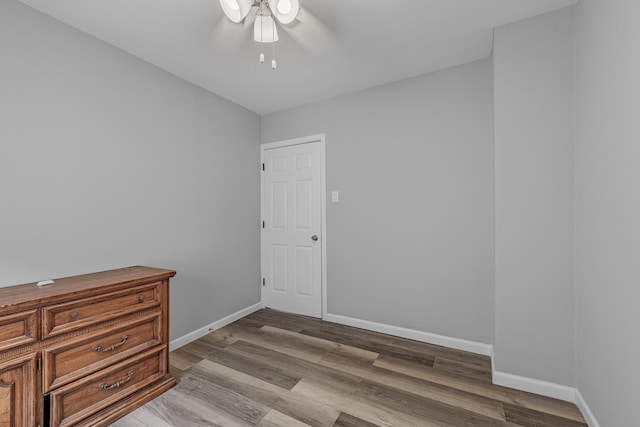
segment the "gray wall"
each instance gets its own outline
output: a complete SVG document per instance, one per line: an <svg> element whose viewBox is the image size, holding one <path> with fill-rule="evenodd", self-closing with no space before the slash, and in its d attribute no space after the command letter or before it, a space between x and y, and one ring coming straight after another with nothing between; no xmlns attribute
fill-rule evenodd
<svg viewBox="0 0 640 427"><path fill-rule="evenodd" d="M571 386L575 386L574 363L573 219L574 185L573 150L574 68L573 8L564 9L496 29L494 48L495 126L495 239L496 255L494 363L498 371L525 376Z"/></svg>
<svg viewBox="0 0 640 427"><path fill-rule="evenodd" d="M490 59L265 116L262 121L262 143L326 132L327 156L327 191L340 190L340 202L327 204L328 309L331 313L486 343L492 343L493 318L492 139L492 72Z"/></svg>
<svg viewBox="0 0 640 427"><path fill-rule="evenodd" d="M16 2L4 0L0 2L0 260L0 285L16 284L136 264L178 269L172 288L172 335L173 339L259 301L259 161L260 117L183 81L129 55Z"/></svg>
<svg viewBox="0 0 640 427"><path fill-rule="evenodd" d="M579 390L603 427L638 426L637 406L639 401L638 382L640 375L640 224L640 125L638 104L640 99L640 52L638 48L640 3L636 1L611 0L607 1L580 0L577 7L578 40L577 61L578 77L577 81L576 200L577 235L576 243L577 327L578 333L577 358Z"/></svg>

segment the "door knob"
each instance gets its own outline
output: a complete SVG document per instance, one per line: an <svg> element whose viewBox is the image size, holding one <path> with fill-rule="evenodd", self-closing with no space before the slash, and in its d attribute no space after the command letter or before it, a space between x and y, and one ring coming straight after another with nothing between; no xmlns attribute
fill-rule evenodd
<svg viewBox="0 0 640 427"><path fill-rule="evenodd" d="M311 237L312 241L316 241L318 240L318 236L316 235L314 235Z"/></svg>

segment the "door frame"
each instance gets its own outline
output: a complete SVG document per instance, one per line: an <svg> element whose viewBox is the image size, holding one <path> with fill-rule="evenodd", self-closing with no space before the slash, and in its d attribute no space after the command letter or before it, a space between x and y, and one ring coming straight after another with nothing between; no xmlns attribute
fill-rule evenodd
<svg viewBox="0 0 640 427"><path fill-rule="evenodd" d="M271 149L320 142L320 172L321 176L320 180L321 188L321 235L320 237L322 246L321 253L321 311L322 319L325 320L327 316L327 266L326 211L326 203L327 199L326 184L325 141L325 133L268 143L261 144L260 153L260 169L264 163L265 151ZM262 226L262 222L264 218L264 175L261 170L260 177L261 175L260 225L260 242L261 276L260 282L261 294L261 302L264 307L264 301L262 281L266 272L264 251L264 235Z"/></svg>

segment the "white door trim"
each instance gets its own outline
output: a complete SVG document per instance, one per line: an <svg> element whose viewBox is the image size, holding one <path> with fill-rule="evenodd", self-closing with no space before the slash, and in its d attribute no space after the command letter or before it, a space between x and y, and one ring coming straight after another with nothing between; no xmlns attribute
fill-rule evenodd
<svg viewBox="0 0 640 427"><path fill-rule="evenodd" d="M327 315L327 249L326 226L326 174L325 151L325 133L285 140L276 142L261 144L260 156L260 165L264 163L265 150L316 142L320 142L321 157L320 161L321 175L321 238L322 245L321 258L321 269L322 305L321 309L322 315L322 319L326 319ZM261 263L261 277L265 277L266 270L262 250L264 244L263 237L262 221L264 217L264 174L261 173L261 182L260 223L261 237L260 241ZM261 290L261 303L264 303L262 295L262 278L260 282Z"/></svg>

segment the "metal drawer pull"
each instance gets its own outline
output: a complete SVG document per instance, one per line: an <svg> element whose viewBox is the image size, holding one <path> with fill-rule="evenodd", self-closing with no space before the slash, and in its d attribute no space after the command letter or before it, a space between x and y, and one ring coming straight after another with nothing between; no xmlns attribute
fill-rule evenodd
<svg viewBox="0 0 640 427"><path fill-rule="evenodd" d="M103 348L99 345L94 345L92 349L93 352L107 352L112 351L124 345L129 337L126 334L122 336L122 341L118 343L114 344L111 345L105 348Z"/></svg>
<svg viewBox="0 0 640 427"><path fill-rule="evenodd" d="M132 379L135 373L133 370L132 370L127 373L127 378L119 381L111 385L107 385L106 383L100 383L98 387L99 387L100 390L111 390L119 388L119 387L128 382Z"/></svg>
<svg viewBox="0 0 640 427"><path fill-rule="evenodd" d="M70 315L73 320L77 319L79 315L79 312L75 311L76 312L72 312L71 315Z"/></svg>
<svg viewBox="0 0 640 427"><path fill-rule="evenodd" d="M139 299L139 302L144 302L145 300L145 295L140 295L138 299Z"/></svg>

